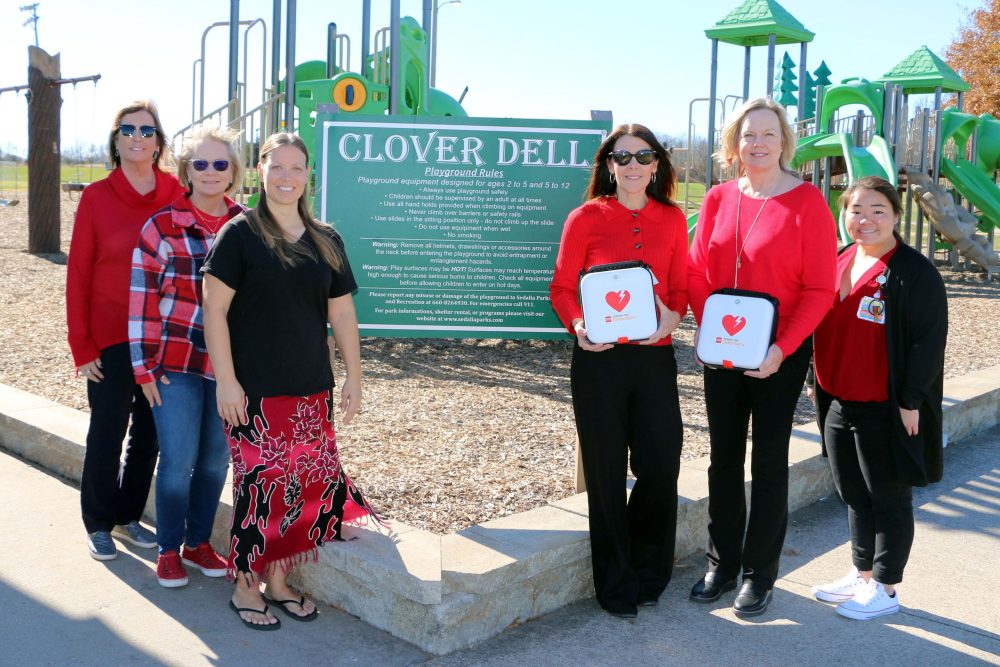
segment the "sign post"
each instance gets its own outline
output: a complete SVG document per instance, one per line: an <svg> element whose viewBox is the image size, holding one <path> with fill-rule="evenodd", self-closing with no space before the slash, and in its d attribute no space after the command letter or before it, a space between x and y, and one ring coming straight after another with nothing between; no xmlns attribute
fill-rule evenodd
<svg viewBox="0 0 1000 667"><path fill-rule="evenodd" d="M569 212L583 201L594 154L609 130L607 121L576 121L398 116L354 117L322 114L317 119L316 202L318 218L333 224L343 237L359 287L356 303L362 335L387 336L485 338L556 338L568 335L550 307L548 292L564 220Z"/></svg>

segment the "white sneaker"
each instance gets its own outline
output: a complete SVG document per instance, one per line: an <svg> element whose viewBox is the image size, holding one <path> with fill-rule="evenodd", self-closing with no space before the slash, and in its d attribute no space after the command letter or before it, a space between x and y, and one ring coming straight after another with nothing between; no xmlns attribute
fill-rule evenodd
<svg viewBox="0 0 1000 667"><path fill-rule="evenodd" d="M852 566L850 573L842 578L830 583L812 587L811 592L816 599L827 602L843 602L851 599L858 593L868 587L868 583L861 577L857 568Z"/></svg>
<svg viewBox="0 0 1000 667"><path fill-rule="evenodd" d="M899 609L898 593L894 591L894 595L890 597L881 584L872 579L866 589L856 594L852 599L839 604L836 608L837 614L856 620L866 620L886 615L897 613Z"/></svg>

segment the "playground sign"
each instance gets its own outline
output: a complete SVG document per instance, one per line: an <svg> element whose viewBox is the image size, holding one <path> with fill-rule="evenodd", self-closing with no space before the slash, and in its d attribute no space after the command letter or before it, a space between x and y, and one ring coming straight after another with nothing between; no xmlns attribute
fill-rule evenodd
<svg viewBox="0 0 1000 667"><path fill-rule="evenodd" d="M548 293L564 219L584 198L593 156L610 129L607 121L566 121L478 118L390 116L365 117L323 114L317 118L316 202L318 218L333 224L343 237L359 287L356 303L361 334L381 336L496 338L555 338L567 335L551 308Z"/></svg>

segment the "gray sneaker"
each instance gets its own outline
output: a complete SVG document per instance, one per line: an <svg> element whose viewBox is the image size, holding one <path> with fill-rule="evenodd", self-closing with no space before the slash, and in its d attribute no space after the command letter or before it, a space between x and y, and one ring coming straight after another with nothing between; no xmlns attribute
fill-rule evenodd
<svg viewBox="0 0 1000 667"><path fill-rule="evenodd" d="M117 538L129 542L134 545L143 548L153 548L157 546L157 539L156 534L143 527L138 521L133 521L125 525L119 525L114 527L111 534Z"/></svg>
<svg viewBox="0 0 1000 667"><path fill-rule="evenodd" d="M101 561L111 560L117 558L117 549L109 531L96 531L90 534L89 532L87 541L90 554L94 559Z"/></svg>

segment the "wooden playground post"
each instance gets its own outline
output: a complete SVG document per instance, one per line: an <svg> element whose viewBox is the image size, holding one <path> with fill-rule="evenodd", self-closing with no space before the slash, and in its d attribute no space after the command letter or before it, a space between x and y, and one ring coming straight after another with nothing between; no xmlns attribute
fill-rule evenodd
<svg viewBox="0 0 1000 667"><path fill-rule="evenodd" d="M30 99L28 115L29 136L28 177L29 236L28 241L28 252L35 253L60 253L60 201L59 186L61 153L60 148L60 116L61 98L59 86L53 84L60 79L59 55L52 56L37 47L29 46L29 78Z"/></svg>

